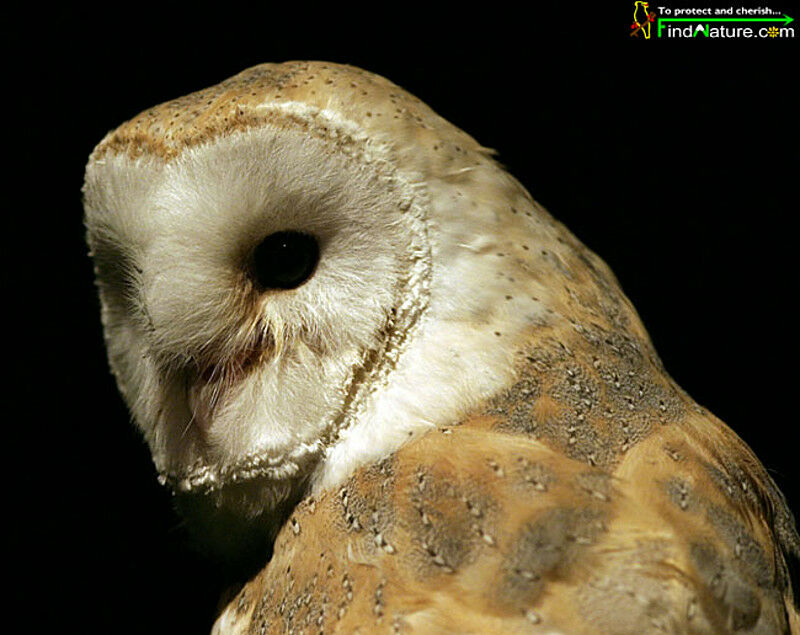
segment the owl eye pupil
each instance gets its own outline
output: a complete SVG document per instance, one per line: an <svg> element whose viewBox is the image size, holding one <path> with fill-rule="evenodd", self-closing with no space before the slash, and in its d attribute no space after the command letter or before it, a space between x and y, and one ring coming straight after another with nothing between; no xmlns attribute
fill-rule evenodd
<svg viewBox="0 0 800 635"><path fill-rule="evenodd" d="M253 253L253 269L256 282L262 289L291 289L299 286L311 276L319 259L319 249L316 239L308 234L292 231L284 231L271 234L262 240Z"/></svg>

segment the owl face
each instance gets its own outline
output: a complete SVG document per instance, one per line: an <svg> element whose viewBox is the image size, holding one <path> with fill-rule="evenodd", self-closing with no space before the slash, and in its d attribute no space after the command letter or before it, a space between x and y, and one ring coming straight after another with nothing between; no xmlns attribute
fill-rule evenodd
<svg viewBox="0 0 800 635"><path fill-rule="evenodd" d="M547 285L530 274L538 265L528 257L532 248L560 250L561 231L479 145L387 80L345 67L304 63L256 67L217 87L149 111L106 136L89 161L84 190L88 240L95 264L110 366L138 427L146 438L161 479L180 492L208 494L225 506L232 497L245 514L263 512L307 486L329 487L362 463L382 457L421 431L451 422L507 382L513 367L514 344L530 327L547 323ZM299 78L287 88L285 76Z"/></svg>
<svg viewBox="0 0 800 635"><path fill-rule="evenodd" d="M323 437L334 435L356 401L360 379L376 370L399 329L407 327L423 307L403 305L423 278L424 227L400 209L410 203L401 186L393 187L379 171L330 151L323 142L290 130L262 129L247 135L236 134L164 165L142 160L133 165L118 156L89 169L87 216L90 243L96 263L110 358L124 395L153 452L159 471L186 489L230 478L246 478L249 470L282 477L321 452Z"/></svg>

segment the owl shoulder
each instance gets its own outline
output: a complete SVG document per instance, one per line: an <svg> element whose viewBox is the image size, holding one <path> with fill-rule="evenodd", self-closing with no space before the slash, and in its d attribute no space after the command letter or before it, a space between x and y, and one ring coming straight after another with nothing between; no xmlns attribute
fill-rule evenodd
<svg viewBox="0 0 800 635"><path fill-rule="evenodd" d="M221 632L283 632L312 626L342 632L512 632L543 629L553 632L637 632L687 630L702 632L724 632L758 627L770 632L784 632L797 613L786 601L787 579L770 528L724 500L712 471L687 467L699 458L673 440L643 441L615 471L585 464L531 437L507 432L508 418L485 415L473 417L458 426L432 431L381 462L360 470L340 487L303 502L292 514L276 541L274 559L240 593L220 619Z"/></svg>

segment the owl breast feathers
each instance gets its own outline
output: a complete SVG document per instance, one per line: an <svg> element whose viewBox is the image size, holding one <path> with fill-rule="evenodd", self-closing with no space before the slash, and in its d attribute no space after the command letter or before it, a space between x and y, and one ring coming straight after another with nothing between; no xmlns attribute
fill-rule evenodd
<svg viewBox="0 0 800 635"><path fill-rule="evenodd" d="M497 633L800 632L792 581L800 550L793 519L780 492L749 448L724 424L691 400L666 374L641 322L607 266L547 213L484 147L388 80L351 67L313 62L258 65L216 86L146 111L107 135L89 159L84 190L88 240L94 258L110 367L152 454L156 468L213 553L262 567L217 618L216 632Z"/></svg>

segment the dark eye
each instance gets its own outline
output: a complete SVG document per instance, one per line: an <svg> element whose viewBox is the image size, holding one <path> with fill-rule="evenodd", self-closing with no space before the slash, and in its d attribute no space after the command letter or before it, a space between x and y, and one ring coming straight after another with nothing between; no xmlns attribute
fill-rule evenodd
<svg viewBox="0 0 800 635"><path fill-rule="evenodd" d="M274 288L289 289L297 287L307 280L313 272L319 259L319 248L315 238L307 234L291 231L275 232L267 237L256 247L253 256L253 268L256 281L261 288L266 289Z"/></svg>

